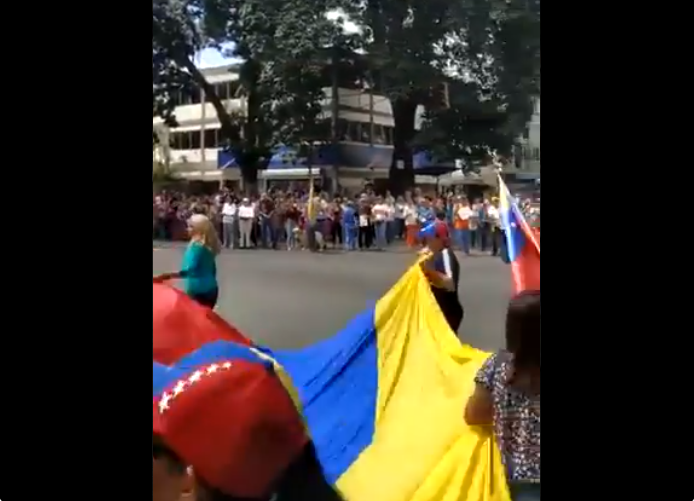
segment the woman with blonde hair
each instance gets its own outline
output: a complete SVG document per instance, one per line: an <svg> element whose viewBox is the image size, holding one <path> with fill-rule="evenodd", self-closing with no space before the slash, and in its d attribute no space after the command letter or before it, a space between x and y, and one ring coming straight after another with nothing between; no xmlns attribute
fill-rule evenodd
<svg viewBox="0 0 694 501"><path fill-rule="evenodd" d="M184 290L189 296L200 304L209 308L214 308L217 302L219 292L216 274L216 257L221 249L221 244L214 226L208 217L202 214L194 214L188 221L188 230L190 237L190 242L183 257L181 271L173 273L166 273L153 278L156 283L180 278L184 280Z"/></svg>

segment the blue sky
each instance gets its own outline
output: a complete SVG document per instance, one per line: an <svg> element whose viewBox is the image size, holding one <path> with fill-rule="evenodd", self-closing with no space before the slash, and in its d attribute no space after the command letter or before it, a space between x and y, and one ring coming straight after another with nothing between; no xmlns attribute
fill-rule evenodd
<svg viewBox="0 0 694 501"><path fill-rule="evenodd" d="M224 58L220 52L220 51L213 49L205 49L198 54L195 61L198 67L205 68L219 66L233 62L233 59ZM345 15L342 11L334 10L326 14L327 18L335 22L339 22L346 33L353 33L358 31L357 26L352 22L345 19Z"/></svg>
<svg viewBox="0 0 694 501"><path fill-rule="evenodd" d="M206 49L197 55L196 62L197 66L201 68L205 68L223 65L231 62L233 60L223 57L222 55L218 50L214 49Z"/></svg>

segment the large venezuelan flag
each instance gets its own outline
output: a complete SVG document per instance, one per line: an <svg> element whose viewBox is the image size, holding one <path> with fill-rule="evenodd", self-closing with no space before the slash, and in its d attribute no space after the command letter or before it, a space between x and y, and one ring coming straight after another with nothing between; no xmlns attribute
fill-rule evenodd
<svg viewBox="0 0 694 501"><path fill-rule="evenodd" d="M419 267L414 265L388 293L334 336L322 342L300 350L276 351L240 345L231 349L228 342L207 342L196 351L178 360L176 369L215 357L258 357L258 361L272 359L277 373L294 398L298 409L302 410L326 473L348 501L510 501L499 453L488 431L469 427L463 421L464 406L474 389L473 378L488 354L461 343L448 326ZM177 376L155 362L153 369L155 395Z"/></svg>
<svg viewBox="0 0 694 501"><path fill-rule="evenodd" d="M288 372L298 389L306 419L327 475L338 487L348 501L507 501L509 497L498 450L487 432L469 427L463 421L464 407L474 388L473 377L488 354L460 343L445 321L418 266L414 266L376 305L358 316L342 331L328 340L301 350L273 352L273 356Z"/></svg>
<svg viewBox="0 0 694 501"><path fill-rule="evenodd" d="M512 271L514 292L518 293L524 290L540 290L540 245L537 234L531 228L513 199L504 181L499 176L500 194L500 215L505 235L507 252Z"/></svg>

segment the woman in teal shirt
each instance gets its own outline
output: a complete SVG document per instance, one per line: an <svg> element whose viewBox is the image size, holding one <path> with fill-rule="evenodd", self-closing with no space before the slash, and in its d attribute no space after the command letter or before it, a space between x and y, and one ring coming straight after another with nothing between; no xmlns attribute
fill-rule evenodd
<svg viewBox="0 0 694 501"><path fill-rule="evenodd" d="M203 214L194 214L188 222L188 231L190 235L190 242L184 254L180 272L163 274L154 278L154 282L159 282L181 278L184 282L184 292L203 306L214 308L217 302L219 290L216 275L216 257L222 248L216 231L210 220Z"/></svg>

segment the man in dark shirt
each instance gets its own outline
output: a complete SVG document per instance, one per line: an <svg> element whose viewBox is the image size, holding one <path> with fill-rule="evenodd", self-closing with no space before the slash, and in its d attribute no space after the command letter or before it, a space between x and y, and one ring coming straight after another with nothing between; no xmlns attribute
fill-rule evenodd
<svg viewBox="0 0 694 501"><path fill-rule="evenodd" d="M260 201L259 206L260 209L259 214L260 236L261 234L260 243L265 248L275 247L274 230L272 223L272 218L275 207L272 199L266 195L263 195L263 197Z"/></svg>
<svg viewBox="0 0 694 501"><path fill-rule="evenodd" d="M425 242L431 254L428 259L422 262L422 270L430 282L432 292L452 331L456 334L464 317L464 309L460 302L458 295L460 268L459 263L454 253L450 248L450 240L446 223L436 221L425 226L420 231L420 239Z"/></svg>

